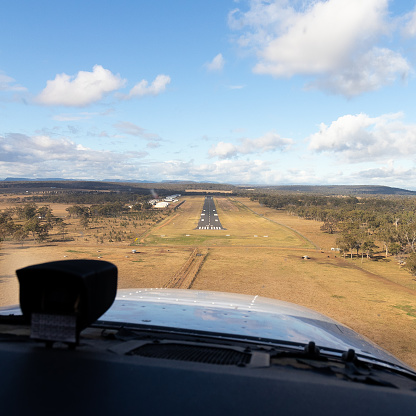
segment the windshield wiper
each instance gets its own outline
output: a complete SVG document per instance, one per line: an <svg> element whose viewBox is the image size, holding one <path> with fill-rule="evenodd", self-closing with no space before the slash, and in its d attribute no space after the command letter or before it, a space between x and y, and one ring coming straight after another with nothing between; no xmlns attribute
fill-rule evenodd
<svg viewBox="0 0 416 416"><path fill-rule="evenodd" d="M271 355L271 365L289 366L301 370L306 370L313 371L325 375L331 375L340 379L372 385L396 388L404 388L416 391L416 375L410 373L406 371L389 368L386 368L383 364L369 363L361 360L352 348L344 352L338 357L321 353L320 349L316 346L314 342L310 342L302 351L280 351Z"/></svg>

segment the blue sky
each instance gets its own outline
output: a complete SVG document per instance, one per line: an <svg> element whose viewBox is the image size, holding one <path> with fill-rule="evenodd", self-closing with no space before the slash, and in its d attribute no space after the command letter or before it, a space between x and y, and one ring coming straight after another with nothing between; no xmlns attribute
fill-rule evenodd
<svg viewBox="0 0 416 416"><path fill-rule="evenodd" d="M416 56L416 6L414 1L360 0L278 0L272 1L246 0L70 1L14 1L3 1L0 17L0 179L8 177L88 179L187 180L243 184L374 184L416 189L416 99L415 78Z"/></svg>

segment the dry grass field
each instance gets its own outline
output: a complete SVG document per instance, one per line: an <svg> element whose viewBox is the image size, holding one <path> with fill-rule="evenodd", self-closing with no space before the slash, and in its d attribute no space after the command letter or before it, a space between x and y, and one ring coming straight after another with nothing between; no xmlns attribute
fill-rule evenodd
<svg viewBox="0 0 416 416"><path fill-rule="evenodd" d="M108 233L111 228L119 230L119 220L110 219L90 226L87 230L80 229L77 220L65 219L73 240L64 242L55 237L49 243L1 243L0 258L0 305L17 303L17 282L13 274L16 268L44 261L77 258L101 258L115 263L119 269L119 288L138 287L189 287L193 289L226 291L276 298L309 307L333 318L366 336L416 369L416 280L404 269L399 268L394 258L374 260L345 259L331 249L335 244L336 236L322 233L319 229L320 223L305 220L263 207L247 198L219 197L215 199L218 215L225 230L195 230L203 204L203 196L185 195L186 201L180 208L158 222L144 221L139 225L125 227L128 235L124 241L97 243L96 232ZM54 215L66 217L66 205L52 206ZM302 255L308 255L311 259L303 260Z"/></svg>

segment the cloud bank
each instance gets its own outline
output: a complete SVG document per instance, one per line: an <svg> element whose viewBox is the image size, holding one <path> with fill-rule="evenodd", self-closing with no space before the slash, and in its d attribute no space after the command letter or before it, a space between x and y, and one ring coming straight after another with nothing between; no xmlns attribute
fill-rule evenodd
<svg viewBox="0 0 416 416"><path fill-rule="evenodd" d="M46 135L28 136L23 134L11 133L0 138L0 177L6 177L11 176L38 177L40 171L44 177L82 178L123 177L127 172L137 170L137 161L146 156L147 152L116 152L95 150L76 143L66 138L52 138Z"/></svg>
<svg viewBox="0 0 416 416"><path fill-rule="evenodd" d="M278 150L279 149L283 150L288 148L293 142L293 140L288 138L282 138L277 134L273 132L268 132L262 137L255 139L242 139L240 145L235 145L231 143L220 142L210 148L209 153L210 157L217 157L220 159L226 159L238 157L239 155L243 155L269 152Z"/></svg>
<svg viewBox="0 0 416 416"><path fill-rule="evenodd" d="M416 125L412 124L406 124L402 122L403 115L400 113L383 115L378 117L371 117L365 114L347 115L340 117L329 125L322 123L319 131L308 138L310 150L318 152L330 152L336 154L351 163L367 161L380 161L396 157L413 159L416 149Z"/></svg>

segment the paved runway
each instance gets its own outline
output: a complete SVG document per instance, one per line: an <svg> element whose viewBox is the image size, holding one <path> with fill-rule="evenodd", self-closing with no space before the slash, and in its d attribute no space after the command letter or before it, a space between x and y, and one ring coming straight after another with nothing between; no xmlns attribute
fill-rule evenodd
<svg viewBox="0 0 416 416"><path fill-rule="evenodd" d="M224 229L222 226L217 213L214 200L210 195L205 198L203 209L201 213L201 217L196 228L197 229L213 229L211 230L220 229Z"/></svg>

